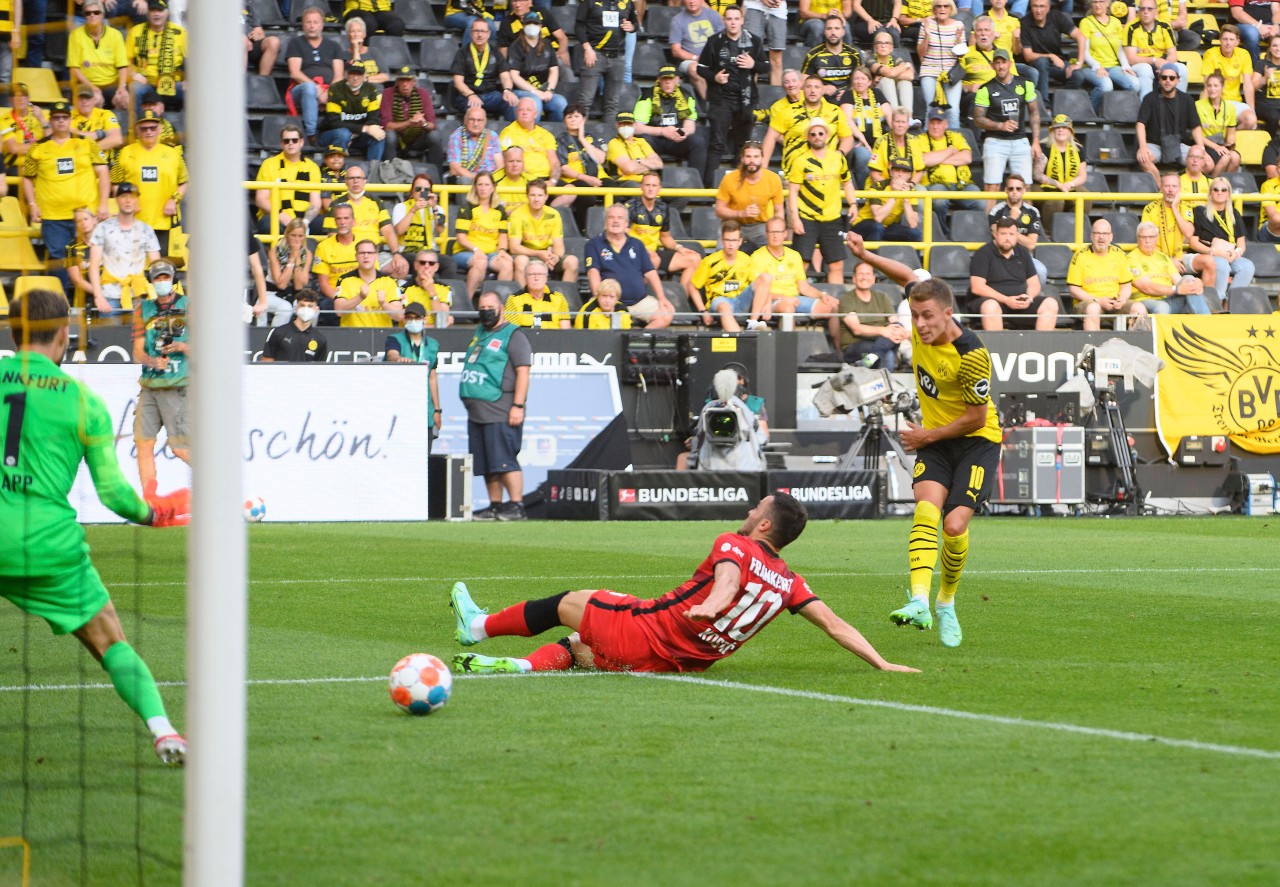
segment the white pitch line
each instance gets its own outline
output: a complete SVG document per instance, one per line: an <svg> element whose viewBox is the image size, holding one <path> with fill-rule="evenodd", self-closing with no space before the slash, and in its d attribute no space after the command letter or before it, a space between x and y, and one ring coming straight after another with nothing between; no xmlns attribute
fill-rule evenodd
<svg viewBox="0 0 1280 887"><path fill-rule="evenodd" d="M1030 575L1187 574L1187 568L1169 568L1147 567L1121 568L979 569L968 567L965 576L1015 576ZM330 577L315 579L250 579L250 586L271 586L397 583L451 583L460 579L458 574L446 576L380 577ZM578 574L568 573L538 578L539 582L551 583L566 579L613 580L660 580L683 581L682 574L613 574L596 572ZM885 571L851 570L847 571L798 571L807 577L879 578L900 576L904 571L897 569ZM1244 574L1280 572L1280 565L1270 566L1231 566L1195 568L1195 574ZM121 588L168 588L185 587L186 582L168 581L131 582L123 579L112 583ZM528 574L465 576L461 578L468 582L487 582L528 581Z"/></svg>
<svg viewBox="0 0 1280 887"><path fill-rule="evenodd" d="M640 673L618 673L574 670L567 672L543 672L521 675L460 675L454 679L481 679L615 676L641 678L760 693L839 704L878 708L907 713L938 716L1006 726L1060 732L1130 742L1154 743L1171 747L1280 761L1280 751L1197 741L1055 722L971 712L932 706L871 699L764 685L714 680L687 675ZM258 686L315 684L369 683L386 681L384 676L368 677L337 677L298 679L254 679L245 683ZM0 686L0 692L57 691L84 689L112 689L109 683L78 685L50 685ZM156 682L163 687L185 687L185 681Z"/></svg>

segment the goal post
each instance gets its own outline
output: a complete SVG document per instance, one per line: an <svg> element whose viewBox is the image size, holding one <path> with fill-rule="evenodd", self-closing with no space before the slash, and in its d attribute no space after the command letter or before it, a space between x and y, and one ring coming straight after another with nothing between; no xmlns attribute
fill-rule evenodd
<svg viewBox="0 0 1280 887"><path fill-rule="evenodd" d="M189 751L185 774L184 883L190 887L236 887L244 882L244 816L246 789L247 655L247 605L246 532L242 517L241 386L245 329L242 307L247 230L246 193L243 189L246 121L245 78L240 65L243 41L240 0L201 0L188 4L189 53L185 100L186 152L190 181L183 222L189 236L187 284L193 355L190 380L193 488L191 526L188 538L186 708Z"/></svg>

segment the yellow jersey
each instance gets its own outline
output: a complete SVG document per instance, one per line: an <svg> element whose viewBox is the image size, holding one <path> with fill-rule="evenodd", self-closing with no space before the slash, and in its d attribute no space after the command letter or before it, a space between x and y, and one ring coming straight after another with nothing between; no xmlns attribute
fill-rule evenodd
<svg viewBox="0 0 1280 887"><path fill-rule="evenodd" d="M312 270L316 275L326 275L336 287L338 278L356 269L355 246L359 238L355 238L349 243L340 243L336 235L331 235L319 241L316 246Z"/></svg>
<svg viewBox="0 0 1280 887"><path fill-rule="evenodd" d="M126 45L127 59L135 70L143 74L150 85L154 86L161 95L168 95L165 78L172 78L175 83L183 80L183 67L187 50L187 31L176 25L167 23L161 33L153 32L148 23L144 22L134 26L129 32Z"/></svg>
<svg viewBox="0 0 1280 887"><path fill-rule="evenodd" d="M844 186L852 180L847 160L844 155L832 147L828 147L820 158L807 148L797 153L793 160L788 177L790 183L799 186L798 211L802 219L826 222L839 219L844 206Z"/></svg>
<svg viewBox="0 0 1280 887"><path fill-rule="evenodd" d="M346 194L340 197L336 197L330 207L330 214L334 206L346 205L352 208L354 217L353 232L357 241L366 239L380 245L384 242L381 231L384 226L391 224L389 212L371 195L365 193L358 198ZM324 228L331 230L337 228L331 214L325 219Z"/></svg>
<svg viewBox="0 0 1280 887"><path fill-rule="evenodd" d="M810 119L817 117L827 122L829 135L828 150L836 151L839 140L852 137L852 128L848 118L838 106L822 99L818 109L809 109L802 100L794 109L799 117L786 132L783 143L782 164L783 178L787 177L789 168L797 156L807 149L807 126Z"/></svg>
<svg viewBox="0 0 1280 887"><path fill-rule="evenodd" d="M527 184L535 178L526 172L518 179L509 177L504 169L500 168L493 173L497 201L503 205L509 217L511 213L527 204Z"/></svg>
<svg viewBox="0 0 1280 887"><path fill-rule="evenodd" d="M1157 250L1167 256L1180 257L1186 253L1186 239L1176 221L1174 212L1161 199L1150 203L1143 208L1140 221L1154 223L1159 231ZM1193 206L1184 202L1180 204L1184 218L1190 223L1193 219Z"/></svg>
<svg viewBox="0 0 1280 887"><path fill-rule="evenodd" d="M523 149L524 171L529 180L537 178L549 178L551 173L551 164L547 152L556 153L557 143L555 136L541 126L535 126L532 131L526 129L517 122L512 122L499 133L499 143L502 150L515 146Z"/></svg>
<svg viewBox="0 0 1280 887"><path fill-rule="evenodd" d="M106 167L106 157L95 143L83 138L70 137L61 144L50 138L33 145L22 164L22 176L34 180L36 201L44 218L52 221L73 219L75 208L88 206L96 209L99 205L99 191L96 167Z"/></svg>
<svg viewBox="0 0 1280 887"><path fill-rule="evenodd" d="M295 162L291 162L281 153L268 158L261 164L257 173L256 182L293 183L319 185L321 177L320 170L317 164L304 156ZM282 210L288 211L296 218L301 218L310 208L311 191L287 189L277 189ZM260 219L265 213L259 211L258 215Z"/></svg>
<svg viewBox="0 0 1280 887"><path fill-rule="evenodd" d="M138 217L158 231L171 229L175 223L175 216L167 216L163 213L165 202L177 196L177 188L188 181L188 174L182 154L175 148L158 143L150 150L136 142L120 149L111 170L112 183L132 182L139 191Z"/></svg>
<svg viewBox="0 0 1280 887"><path fill-rule="evenodd" d="M358 307L365 309L341 315L340 323L341 327L388 328L394 325L389 314L382 310L379 300L380 294L386 302L402 301L397 281L388 275L378 272L374 280L370 283L367 293L361 301ZM364 282L355 272L343 277L335 298L349 299L358 297Z"/></svg>
<svg viewBox="0 0 1280 887"><path fill-rule="evenodd" d="M1001 442L1002 435L992 394L992 364L989 351L974 331L963 327L959 337L944 345L923 344L913 324L912 328L913 368L925 428L940 428L962 417L970 405L986 404L986 421L982 427L970 433L967 437L980 437L995 443Z"/></svg>
<svg viewBox="0 0 1280 887"><path fill-rule="evenodd" d="M640 160L654 153L652 148L643 138L635 137L630 140L625 140L620 137L615 137L609 141L606 148L605 169L605 176L621 181L632 181L639 182L644 174L624 174L617 165L617 159L625 157L635 160Z"/></svg>
<svg viewBox="0 0 1280 887"><path fill-rule="evenodd" d="M505 318L508 322L525 327L532 327L536 316L543 325L558 327L561 322L570 322L572 317L565 297L557 291L549 288L544 290L542 298L535 298L527 291L511 294L505 304Z"/></svg>
<svg viewBox="0 0 1280 887"><path fill-rule="evenodd" d="M737 253L731 265L721 249L702 259L697 267L691 280L693 286L704 293L704 306L709 307L713 300L720 297L737 298L747 287L751 286L755 279L754 259L741 252Z"/></svg>
<svg viewBox="0 0 1280 887"><path fill-rule="evenodd" d="M605 312L600 309L594 296L586 302L583 307L574 318L574 329L607 330L615 328L614 324L616 318L618 329L631 329L631 316L626 310L616 310L612 312Z"/></svg>
<svg viewBox="0 0 1280 887"><path fill-rule="evenodd" d="M751 278L754 280L767 273L772 279L770 290L771 298L786 298L798 296L800 281L806 279L805 264L799 253L792 249L784 247L782 256L778 257L772 254L767 246L761 248L751 255L752 263Z"/></svg>
<svg viewBox="0 0 1280 887"><path fill-rule="evenodd" d="M1135 248L1127 254L1130 270L1133 280L1146 276L1154 283L1172 286L1179 277L1172 260L1166 255L1158 250L1149 255L1143 254L1140 249ZM1131 299L1135 301L1163 297L1148 295L1133 287Z"/></svg>
<svg viewBox="0 0 1280 887"><path fill-rule="evenodd" d="M1227 101L1244 102L1243 87L1244 78L1253 76L1254 70L1252 57L1238 45L1230 57L1224 56L1218 46L1213 46L1203 52L1201 69L1203 78L1216 71L1222 73L1224 78L1223 99Z"/></svg>
<svg viewBox="0 0 1280 887"><path fill-rule="evenodd" d="M500 236L507 233L508 225L506 210L500 206L487 209L479 206L466 205L461 208L455 223L456 234L466 234L472 244L473 251L489 254L494 252L499 248ZM455 237L451 249L455 254L467 251Z"/></svg>
<svg viewBox="0 0 1280 887"><path fill-rule="evenodd" d="M1132 282L1133 277L1126 254L1118 247L1110 246L1106 254L1096 255L1090 246L1075 252L1068 269L1066 283L1083 288L1092 298L1118 298L1122 285Z"/></svg>
<svg viewBox="0 0 1280 887"><path fill-rule="evenodd" d="M432 283L429 294L419 283L412 283L404 288L402 295L402 301L406 306L415 302L422 305L428 312L424 322L428 326L435 327L435 314L432 306L433 302L439 302L451 309L452 305L452 290L449 286L439 283Z"/></svg>
<svg viewBox="0 0 1280 887"><path fill-rule="evenodd" d="M557 210L545 205L538 218L534 218L528 206L524 205L510 213L507 226L509 243L518 243L526 248L539 251L551 248L555 240L564 238L563 219Z"/></svg>
<svg viewBox="0 0 1280 887"><path fill-rule="evenodd" d="M1000 11L999 16L996 9L988 9L985 14L992 20L995 32L995 37L993 43L994 47L1005 49L1012 53L1014 49L1015 38L1020 38L1020 20L1006 10Z"/></svg>
<svg viewBox="0 0 1280 887"><path fill-rule="evenodd" d="M1280 178L1273 178L1266 181L1261 185L1259 190L1262 195L1269 195L1274 199L1264 201L1260 204L1259 217L1259 231L1267 224L1267 208L1276 206L1280 201Z"/></svg>
<svg viewBox="0 0 1280 887"><path fill-rule="evenodd" d="M73 30L68 37L68 50L67 65L69 69L79 69L91 83L101 88L115 86L120 80L120 69L127 67L129 63L123 35L113 27L106 27L101 37L95 40L84 26Z"/></svg>

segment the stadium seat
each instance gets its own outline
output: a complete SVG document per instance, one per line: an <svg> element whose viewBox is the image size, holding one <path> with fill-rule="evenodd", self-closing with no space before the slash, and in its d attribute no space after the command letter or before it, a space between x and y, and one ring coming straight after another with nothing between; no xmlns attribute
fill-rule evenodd
<svg viewBox="0 0 1280 887"><path fill-rule="evenodd" d="M1140 219L1140 214L1135 212L1110 212L1102 214L1099 218L1105 219L1111 223L1112 229L1112 240L1114 245L1126 248L1136 243L1136 229Z"/></svg>
<svg viewBox="0 0 1280 887"><path fill-rule="evenodd" d="M281 13L280 8L276 0L250 0L248 5L256 14L260 25L265 28L284 28L288 23Z"/></svg>
<svg viewBox="0 0 1280 887"><path fill-rule="evenodd" d="M931 275L946 280L954 286L961 284L966 291L970 274L970 253L965 247L952 244L930 246L928 250L926 267Z"/></svg>
<svg viewBox="0 0 1280 887"><path fill-rule="evenodd" d="M1200 51L1193 50L1189 51L1177 51L1177 60L1188 68L1188 86L1197 86L1203 83L1202 62Z"/></svg>
<svg viewBox="0 0 1280 887"><path fill-rule="evenodd" d="M13 71L13 82L27 86L30 99L33 104L41 105L50 104L66 100L53 70L48 68L16 67Z"/></svg>
<svg viewBox="0 0 1280 887"><path fill-rule="evenodd" d="M959 242L974 242L985 243L991 240L990 226L987 214L981 210L954 210L951 214L950 224L951 228L951 240Z"/></svg>
<svg viewBox="0 0 1280 887"><path fill-rule="evenodd" d="M1140 103L1137 92L1112 90L1104 95L1101 108L1101 115L1105 121L1114 124L1132 125L1137 122Z"/></svg>
<svg viewBox="0 0 1280 887"><path fill-rule="evenodd" d="M1131 169L1136 166L1136 158L1133 150L1118 130L1105 130L1086 133L1085 138L1085 157L1089 164L1121 166ZM1104 148L1110 153L1106 159L1101 159L1101 152Z"/></svg>
<svg viewBox="0 0 1280 887"><path fill-rule="evenodd" d="M546 283L548 288L557 292L564 296L571 312L576 313L582 306L578 288L576 284L558 280L550 280Z"/></svg>
<svg viewBox="0 0 1280 887"><path fill-rule="evenodd" d="M1051 220L1051 226L1047 229L1053 242L1065 244L1074 244L1088 241L1088 227L1089 223L1086 217L1083 231L1080 236L1080 241L1077 240L1075 216L1075 212L1059 212L1054 214Z"/></svg>
<svg viewBox="0 0 1280 887"><path fill-rule="evenodd" d="M1259 284L1274 285L1280 282L1280 254L1277 250L1275 244L1265 243L1257 243L1248 248L1246 255L1253 263L1255 267L1254 281Z"/></svg>
<svg viewBox="0 0 1280 887"><path fill-rule="evenodd" d="M487 279L481 284L480 293L491 291L497 293L504 303L510 295L521 290L521 288L514 280L502 281L494 279Z"/></svg>
<svg viewBox="0 0 1280 887"><path fill-rule="evenodd" d="M283 115L272 115L263 118L262 124L261 145L268 150L275 152L280 151L280 138L283 127L288 124L292 124L302 127L302 118Z"/></svg>
<svg viewBox="0 0 1280 887"><path fill-rule="evenodd" d="M803 64L804 58L807 52L807 48L798 44L790 44L783 50L783 69L793 69L800 70Z"/></svg>
<svg viewBox="0 0 1280 887"><path fill-rule="evenodd" d="M24 232L0 231L0 271L44 271L46 267L44 262L37 256L28 235Z"/></svg>
<svg viewBox="0 0 1280 887"><path fill-rule="evenodd" d="M412 66L412 59L408 46L403 37L380 34L369 37L368 47L378 58L380 71L391 71L404 66Z"/></svg>
<svg viewBox="0 0 1280 887"><path fill-rule="evenodd" d="M1103 194L1110 193L1110 186L1104 174L1097 170L1092 169L1087 172L1085 182L1082 190L1087 192Z"/></svg>
<svg viewBox="0 0 1280 887"><path fill-rule="evenodd" d="M1251 286L1228 291L1229 314L1270 314L1274 310L1269 296L1264 288L1259 286Z"/></svg>
<svg viewBox="0 0 1280 887"><path fill-rule="evenodd" d="M1259 168L1262 163L1263 154L1271 139L1270 134L1265 130L1236 130L1236 145L1241 155L1242 166L1252 168Z"/></svg>
<svg viewBox="0 0 1280 887"><path fill-rule="evenodd" d="M677 313L693 314L693 308L683 287L679 281L662 281L664 293L673 306Z"/></svg>
<svg viewBox="0 0 1280 887"><path fill-rule="evenodd" d="M684 166L668 165L662 170L663 184L664 189L668 188L675 189L703 189L700 171ZM688 197L680 199L688 200Z"/></svg>
<svg viewBox="0 0 1280 887"><path fill-rule="evenodd" d="M1053 115L1066 114L1077 125L1103 122L1103 118L1094 111L1088 92L1084 90L1070 89L1054 89L1053 94Z"/></svg>
<svg viewBox="0 0 1280 887"><path fill-rule="evenodd" d="M758 84L759 107L767 110L775 102L785 96L785 91L781 86L777 86L770 84Z"/></svg>
<svg viewBox="0 0 1280 887"><path fill-rule="evenodd" d="M246 74L246 106L253 111L262 111L278 113L285 111L285 105L275 82L271 77L254 74Z"/></svg>
<svg viewBox="0 0 1280 887"><path fill-rule="evenodd" d="M647 82L656 80L659 68L670 63L664 46L652 43L641 43L636 46L632 65L633 77L637 80Z"/></svg>
<svg viewBox="0 0 1280 887"><path fill-rule="evenodd" d="M586 232L591 236L600 233L604 230L604 206L597 204L588 208L586 216Z"/></svg>
<svg viewBox="0 0 1280 887"><path fill-rule="evenodd" d="M411 2L397 4L396 11L403 21L406 31L413 33L439 33L444 30L438 21L429 3L425 2Z"/></svg>
<svg viewBox="0 0 1280 887"><path fill-rule="evenodd" d="M35 289L51 290L65 296L63 285L58 277L51 275L24 275L16 278L13 284L13 292L14 298L18 298Z"/></svg>
<svg viewBox="0 0 1280 887"><path fill-rule="evenodd" d="M30 224L24 211L22 203L16 195L8 195L0 199L0 231L13 231L22 232L31 237L40 237L40 226Z"/></svg>
<svg viewBox="0 0 1280 887"><path fill-rule="evenodd" d="M640 87L635 83L623 83L620 89L618 107L619 111L634 111L634 107L640 99L641 91ZM603 121L611 136L617 121Z"/></svg>
<svg viewBox="0 0 1280 887"><path fill-rule="evenodd" d="M874 251L879 255L898 262L913 270L922 268L919 254L914 247L901 244L887 244Z"/></svg>
<svg viewBox="0 0 1280 887"><path fill-rule="evenodd" d="M457 36L444 36L442 37L430 37L422 40L419 47L419 57L420 67L425 71L439 75L448 74L455 56L459 50L459 42Z"/></svg>
<svg viewBox="0 0 1280 887"><path fill-rule="evenodd" d="M587 237L573 236L565 235L565 246L566 254L576 255L579 259L584 259L584 248L587 241Z"/></svg>
<svg viewBox="0 0 1280 887"><path fill-rule="evenodd" d="M1060 293L1065 284L1065 279L1070 262L1074 252L1069 246L1063 244L1046 243L1038 244L1033 255L1045 265L1047 274L1047 282L1055 290L1055 294Z"/></svg>
<svg viewBox="0 0 1280 887"><path fill-rule="evenodd" d="M1258 194L1258 186L1252 174L1244 171L1237 171L1229 173L1224 173L1223 177L1231 183L1233 194ZM1258 204L1251 204L1247 209L1256 210Z"/></svg>
<svg viewBox="0 0 1280 887"><path fill-rule="evenodd" d="M663 44L667 44L670 34L671 23L677 13L684 8L661 5L648 5L643 23L644 33Z"/></svg>
<svg viewBox="0 0 1280 887"><path fill-rule="evenodd" d="M558 207L556 208L562 219L563 230L565 238L572 237L581 237L581 232L574 216L571 207Z"/></svg>
<svg viewBox="0 0 1280 887"><path fill-rule="evenodd" d="M721 221L715 213L713 206L697 206L692 209L689 230L691 236L696 239L704 241L718 241L720 235Z"/></svg>
<svg viewBox="0 0 1280 887"><path fill-rule="evenodd" d="M1117 191L1121 193L1141 193L1145 194L1158 193L1159 189L1151 175L1144 171L1123 171L1118 174L1118 186Z"/></svg>

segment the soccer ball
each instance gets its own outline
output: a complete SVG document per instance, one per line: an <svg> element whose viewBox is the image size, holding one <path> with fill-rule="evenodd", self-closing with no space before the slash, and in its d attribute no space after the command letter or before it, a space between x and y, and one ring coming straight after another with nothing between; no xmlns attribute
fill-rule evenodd
<svg viewBox="0 0 1280 887"><path fill-rule="evenodd" d="M244 502L243 511L244 517L247 522L259 522L265 519L266 511L265 503L260 497L251 497Z"/></svg>
<svg viewBox="0 0 1280 887"><path fill-rule="evenodd" d="M402 658L392 669L389 679L389 688L392 701L403 711L416 715L424 715L432 713L443 707L451 695L452 676L445 663L433 655L422 653L415 653Z"/></svg>

